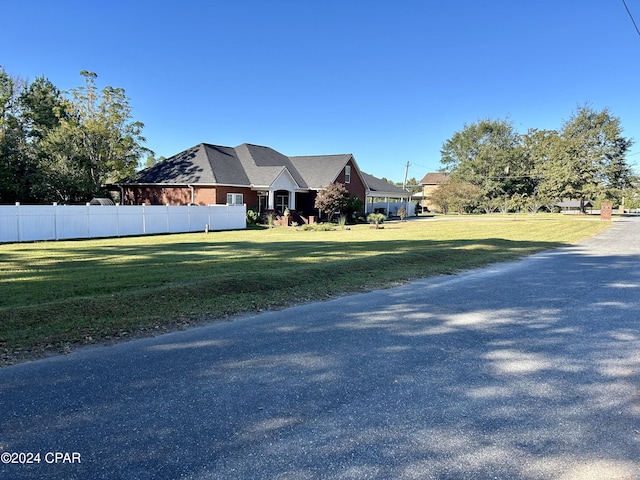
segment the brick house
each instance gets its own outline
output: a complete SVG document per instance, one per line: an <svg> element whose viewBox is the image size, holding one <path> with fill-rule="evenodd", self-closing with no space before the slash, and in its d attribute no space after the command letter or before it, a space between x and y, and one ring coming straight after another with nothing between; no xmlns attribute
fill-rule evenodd
<svg viewBox="0 0 640 480"><path fill-rule="evenodd" d="M349 154L288 157L268 147L246 144L235 147L227 147L201 143L139 172L135 177L125 179L108 187L119 192L122 204L168 204L173 205L246 204L247 208L255 208L262 212L274 211L281 214L286 209L305 216L318 214L313 205L317 192L332 183L339 182L364 202L371 191L353 155Z"/></svg>
<svg viewBox="0 0 640 480"><path fill-rule="evenodd" d="M439 172L432 172L426 174L420 182L422 187L421 204L422 208L431 211L437 211L439 207L430 200L432 193L448 180L449 176L448 174Z"/></svg>

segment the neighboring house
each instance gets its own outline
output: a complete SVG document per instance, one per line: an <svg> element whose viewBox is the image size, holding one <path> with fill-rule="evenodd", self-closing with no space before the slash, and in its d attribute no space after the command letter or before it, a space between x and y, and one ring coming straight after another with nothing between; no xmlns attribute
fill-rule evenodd
<svg viewBox="0 0 640 480"><path fill-rule="evenodd" d="M364 202L371 191L353 156L349 154L288 157L268 147L246 144L235 147L227 147L202 143L139 172L136 176L111 185L110 189L119 190L122 204L169 204L173 205L244 204L261 212L283 213L286 209L305 216L318 214L314 204L317 192L332 183L340 182L354 195L358 196Z"/></svg>
<svg viewBox="0 0 640 480"><path fill-rule="evenodd" d="M430 200L432 194L439 186L447 181L449 177L449 174L438 172L433 172L431 173L427 173L420 182L422 189L422 193L420 196L421 205L423 210L434 211L438 209L437 205L433 204ZM418 195L414 195L415 198Z"/></svg>

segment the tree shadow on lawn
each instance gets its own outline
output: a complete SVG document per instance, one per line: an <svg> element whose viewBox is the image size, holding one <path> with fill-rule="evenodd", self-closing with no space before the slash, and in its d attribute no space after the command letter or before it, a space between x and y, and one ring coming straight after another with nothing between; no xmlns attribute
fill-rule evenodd
<svg viewBox="0 0 640 480"><path fill-rule="evenodd" d="M357 262L370 263L369 269L374 270L383 259L414 264L419 277L420 266L424 266L426 275L433 273L429 267L444 263L450 263L453 270L460 268L473 257L478 257L478 261L469 263L471 268L483 263L482 257L487 257L489 263L557 247L562 244L550 242L513 241L496 238L479 240L423 241L388 240L377 242L266 242L225 242L219 243L195 242L167 245L154 245L118 247L111 246L84 248L73 245L71 252L65 248L47 247L52 259L59 255L64 260L33 265L20 254L3 253L4 265L14 265L13 269L0 275L5 293L0 301L0 307L43 304L71 297L101 294L109 294L177 283L198 283L208 278L236 276L240 277L285 269L303 269L308 265L330 264L336 267L336 275L344 274L351 268L358 267Z"/></svg>
<svg viewBox="0 0 640 480"><path fill-rule="evenodd" d="M597 257L570 251L546 253L512 264L495 266L462 275L423 280L402 287L317 303L104 349L89 349L70 356L0 370L1 443L6 451L30 451L55 447L62 450L82 451L83 465L56 466L56 471L84 478L113 478L113 471L125 478L409 478L636 478L640 467L640 343L637 256ZM4 464L0 468L25 479L38 472L51 476L51 465L19 470Z"/></svg>

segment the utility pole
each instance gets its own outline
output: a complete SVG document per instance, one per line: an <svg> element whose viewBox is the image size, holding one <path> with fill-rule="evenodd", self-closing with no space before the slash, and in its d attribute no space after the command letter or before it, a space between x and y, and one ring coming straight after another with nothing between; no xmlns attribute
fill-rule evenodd
<svg viewBox="0 0 640 480"><path fill-rule="evenodd" d="M407 161L405 169L405 172L403 184L403 190L406 190L407 179L408 173L408 169L410 165L409 161ZM405 206L405 211L408 212L408 205L410 198L410 194L409 196L408 194L407 199Z"/></svg>
<svg viewBox="0 0 640 480"><path fill-rule="evenodd" d="M404 179L403 184L403 189L406 189L407 179L408 173L408 169L410 165L411 164L407 161L405 169Z"/></svg>

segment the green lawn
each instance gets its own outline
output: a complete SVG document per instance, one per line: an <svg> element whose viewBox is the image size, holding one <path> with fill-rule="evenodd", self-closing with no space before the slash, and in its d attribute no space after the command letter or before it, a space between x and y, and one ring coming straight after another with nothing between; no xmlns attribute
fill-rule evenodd
<svg viewBox="0 0 640 480"><path fill-rule="evenodd" d="M67 349L73 345L98 342L164 331L181 326L240 313L280 307L295 303L396 284L415 278L448 273L510 259L573 242L608 228L609 223L584 217L539 216L468 218L384 223L384 229L376 230L364 225L333 231L303 231L292 228L257 228L248 230L129 238L0 245L0 362L6 364L24 358Z"/></svg>

